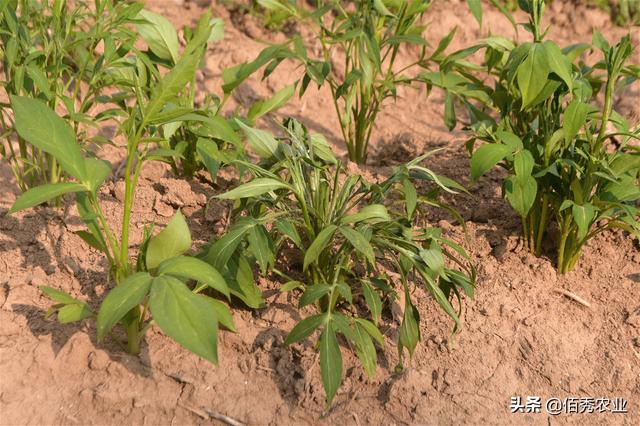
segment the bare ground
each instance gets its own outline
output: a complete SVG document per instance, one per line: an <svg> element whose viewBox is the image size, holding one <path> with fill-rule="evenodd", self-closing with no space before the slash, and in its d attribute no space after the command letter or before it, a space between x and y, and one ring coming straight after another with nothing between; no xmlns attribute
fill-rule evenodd
<svg viewBox="0 0 640 426"><path fill-rule="evenodd" d="M268 307L260 311L233 309L238 333L220 333L220 366L216 368L180 347L154 328L148 334L141 357L128 356L112 340L96 344L94 322L63 326L43 317L50 304L36 286L47 285L67 291L97 307L111 284L105 281L106 261L72 232L82 227L71 202L64 210L41 208L10 216L5 215L18 191L7 165L0 167L0 424L211 424L218 413L248 424L557 424L640 424L640 250L625 233L605 233L589 243L575 271L565 276L556 275L552 250L543 258L534 258L520 245L517 218L500 197L500 175L493 172L476 184L470 184L462 133L446 131L441 121L442 99L436 92L428 99L423 89L401 89L398 102L387 105L378 123L367 173L384 176L392 166L436 147L445 147L427 166L469 185L472 196L458 196L451 200L469 223L467 240L458 222L433 211L429 219L467 247L479 269L476 300L465 300L464 331L452 339L450 322L429 297L417 291L423 341L402 373L395 373L398 318L384 323L387 345L380 353L376 380L369 380L352 355L345 349L345 379L331 410L325 413L316 352L309 342L284 348L283 339L301 315L292 296L278 294L278 280L261 281ZM177 207L187 216L197 246L225 228L225 206L207 205L207 199L224 188L177 180L161 165L149 164L144 171L134 211L134 242L139 242L144 224L154 221L164 225ZM263 31L251 15L230 14L217 5L213 12L227 21L226 39L212 47L200 78L203 90L220 92L220 69L253 58L262 47L255 39L284 40L284 35ZM629 401L628 414L592 414L549 416L545 414L509 414L510 396L625 398ZM488 24L481 33L462 1L437 2L430 15L429 39L436 42L454 25L460 26L454 47L467 46L487 32L510 34L508 22L494 13L485 12ZM599 28L611 41L627 31L612 26L608 17L600 11L555 1L552 36L563 45L590 40L590 29ZM338 126L324 89L291 103L271 119L294 114L314 130L324 132L344 152L338 141ZM238 108L289 83L295 70L287 64L263 85L255 78L240 89L231 108ZM181 6L167 0L150 2L149 7L168 16L177 25L191 24L202 12L193 1ZM114 182L103 189L102 198L113 226L119 227L122 182ZM618 98L618 107L626 116L640 118L637 87ZM590 309L555 291L563 288L590 302ZM105 148L103 157L117 161L118 153ZM636 46L640 38L636 28L633 35Z"/></svg>

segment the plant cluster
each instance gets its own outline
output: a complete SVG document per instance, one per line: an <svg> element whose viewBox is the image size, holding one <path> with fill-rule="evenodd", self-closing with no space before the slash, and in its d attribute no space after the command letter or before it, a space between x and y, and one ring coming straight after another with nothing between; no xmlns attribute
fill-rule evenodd
<svg viewBox="0 0 640 426"><path fill-rule="evenodd" d="M378 346L385 344L381 324L393 299L403 300L404 310L397 341L400 368L406 349L411 356L421 339L416 288L422 287L455 322L454 332L461 326L462 298L474 296L475 270L465 250L426 222L426 208L444 208L464 224L455 210L437 200L442 192L466 191L461 185L422 166L429 153L396 167L387 178L375 182L349 169L335 156L327 140L293 119L284 119L279 138L255 126L258 118L283 106L298 90L301 96L312 82L329 87L351 161L365 163L372 130L383 101L396 95L398 85L420 83L445 90L445 124L452 130L460 120L470 135L471 173L475 180L497 165L507 171L502 193L521 218L524 239L533 253L541 255L544 241L555 236L560 273L573 269L587 240L614 226L640 237L637 203L640 198L640 153L633 139L640 139L640 131L614 110L614 92L640 77L640 67L627 63L632 51L628 36L612 46L597 32L592 42L604 58L592 66L579 59L590 45L559 47L541 26L545 3L541 0L518 0L533 39L522 44L493 34L477 44L446 55L455 28L432 49L423 37L422 19L430 4L429 0L318 1L312 10L289 1L259 0L260 5L278 17L311 24L320 45L320 56L314 58L297 35L287 43L266 47L255 60L223 71L223 98L207 95L200 101L197 71L210 43L223 38L223 23L206 12L194 28L184 28L182 39L166 18L148 11L140 3L96 0L91 7L81 1L0 0L0 36L5 88L11 103L0 105L3 124L3 158L11 164L23 193L11 207L10 214L71 194L87 229L76 232L88 245L103 253L109 264L108 279L116 283L97 309L51 287L41 288L55 303L49 312L65 323L96 316L98 341L111 334L119 343L117 324L126 332L127 351L137 354L147 329L155 324L182 346L216 364L218 326L235 330L228 302L234 297L251 309L265 305L255 274L283 279L280 291L299 293L299 307L310 313L291 330L285 342L290 345L315 335L320 357L320 372L329 405L342 382L342 346L353 350L369 376L376 372ZM142 168L147 161L166 161L176 175L189 178L206 170L214 184L220 166L235 167L242 183L215 198L234 201L231 226L193 255L188 223L179 211L162 231L155 233L153 223L146 225L142 242L133 250L129 235L132 211ZM267 77L285 60L295 60L303 71L300 80L253 104L244 117L223 115L223 108L233 91L261 67ZM122 149L124 192L121 227L115 230L104 215L100 192L114 168L95 154L94 144L109 142ZM117 126L116 142L90 135L89 127L108 120ZM398 65L400 47L416 50L416 61ZM469 0L470 11L482 23L481 2ZM491 0L516 27L516 21L498 0ZM468 57L483 51L483 65L476 65Z"/></svg>
<svg viewBox="0 0 640 426"><path fill-rule="evenodd" d="M474 271L464 250L454 242L443 237L440 229L428 227L417 218L420 204L438 205L435 192L419 197L413 182L417 179L429 181L439 190L451 191L459 185L419 165L427 154L397 168L390 177L379 183L369 182L360 175L347 173L322 136L310 133L296 120L288 120L285 124L286 139L278 140L259 130L246 128L248 143L261 155L261 165L241 164L252 172L253 179L216 198L237 200L237 221L227 234L210 247L205 259L216 265L223 253L231 244L238 245L243 238L263 273L270 270L288 279L280 291L300 290L299 308L314 304L316 313L300 321L289 334L285 343L289 344L300 341L320 329L319 339L321 376L329 404L342 381L342 359L337 335L341 335L354 350L370 377L375 373L377 357L374 342L382 346L383 336L378 327L385 301L394 298L397 290L404 293L404 317L400 326L398 348L401 362L405 347L411 355L420 339L419 316L412 297L414 287L421 284L459 326L459 317L448 299L454 294L459 300L461 292L473 298ZM278 269L275 260L283 252L302 261L303 279L294 279ZM396 290L388 271L398 273L403 288ZM447 259L456 267L447 266Z"/></svg>

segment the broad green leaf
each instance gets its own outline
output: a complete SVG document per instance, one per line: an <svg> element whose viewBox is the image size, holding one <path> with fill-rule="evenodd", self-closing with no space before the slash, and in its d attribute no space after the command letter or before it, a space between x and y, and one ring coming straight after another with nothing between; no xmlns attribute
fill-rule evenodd
<svg viewBox="0 0 640 426"><path fill-rule="evenodd" d="M257 285L253 273L252 267L245 255L236 255L227 262L228 274L225 275L232 294L242 300L244 304L251 308L257 309L264 306L264 299L261 290Z"/></svg>
<svg viewBox="0 0 640 426"><path fill-rule="evenodd" d="M513 133L506 131L497 131L495 134L498 140L504 144L510 147L514 152L523 148L523 144L522 140L518 136Z"/></svg>
<svg viewBox="0 0 640 426"><path fill-rule="evenodd" d="M80 321L93 315L92 311L86 303L81 303L77 304L68 304L62 307L58 311L58 321L63 324Z"/></svg>
<svg viewBox="0 0 640 426"><path fill-rule="evenodd" d="M375 256L374 251L371 245L365 236L359 231L346 226L340 226L339 229L340 233L345 237L356 251L361 253L370 264L373 265L375 264Z"/></svg>
<svg viewBox="0 0 640 426"><path fill-rule="evenodd" d="M510 176L505 182L505 196L515 210L523 217L527 215L535 201L537 193L537 181L531 176Z"/></svg>
<svg viewBox="0 0 640 426"><path fill-rule="evenodd" d="M315 330L326 321L326 314L318 314L306 318L301 321L297 324L293 328L285 340L284 345L286 346L300 341L309 336Z"/></svg>
<svg viewBox="0 0 640 426"><path fill-rule="evenodd" d="M455 112L454 97L448 90L445 98L444 111L444 120L445 124L450 131L454 129L456 125L456 114Z"/></svg>
<svg viewBox="0 0 640 426"><path fill-rule="evenodd" d="M332 323L328 322L321 334L319 339L320 349L320 364L321 376L327 399L327 405L330 405L340 385L342 378L342 358L338 341Z"/></svg>
<svg viewBox="0 0 640 426"><path fill-rule="evenodd" d="M471 175L472 179L476 180L492 168L499 162L513 152L511 147L506 145L494 143L490 143L480 146L473 154L471 160Z"/></svg>
<svg viewBox="0 0 640 426"><path fill-rule="evenodd" d="M567 107L564 113L563 120L563 125L565 145L569 146L572 141L578 133L581 127L585 124L589 107L588 105L575 99Z"/></svg>
<svg viewBox="0 0 640 426"><path fill-rule="evenodd" d="M373 319L375 324L377 324L381 318L382 308L382 302L379 296L373 287L366 282L362 281L363 294L368 308L371 313Z"/></svg>
<svg viewBox="0 0 640 426"><path fill-rule="evenodd" d="M594 207L591 203L587 203L580 205L574 203L572 206L572 214L575 222L578 228L578 238L581 239L587 235L589 231L596 212Z"/></svg>
<svg viewBox="0 0 640 426"><path fill-rule="evenodd" d="M276 155L278 148L278 141L274 138L272 134L266 131L252 128L248 126L238 119L236 122L243 131L247 137L247 142L257 155L264 159L268 159Z"/></svg>
<svg viewBox="0 0 640 426"><path fill-rule="evenodd" d="M263 275L266 275L268 268L275 263L275 255L273 246L270 235L263 225L257 225L254 227L250 228L247 235L247 239L249 243L249 247L258 264Z"/></svg>
<svg viewBox="0 0 640 426"><path fill-rule="evenodd" d="M281 232L284 236L288 237L298 248L302 249L303 247L302 240L293 222L289 220L278 220L276 223L277 230Z"/></svg>
<svg viewBox="0 0 640 426"><path fill-rule="evenodd" d="M104 182L110 174L112 170L112 166L108 161L90 157L85 160L86 169L87 173L86 177L86 181L92 192L95 193L97 190Z"/></svg>
<svg viewBox="0 0 640 426"><path fill-rule="evenodd" d="M387 210L385 206L381 204L372 204L364 207L357 213L346 216L341 219L340 224L346 224L357 223L362 222L371 224L391 220Z"/></svg>
<svg viewBox="0 0 640 426"><path fill-rule="evenodd" d="M408 179L403 181L403 191L405 199L405 204L407 216L408 220L409 219L413 218L417 205L417 192L415 187L412 182Z"/></svg>
<svg viewBox="0 0 640 426"><path fill-rule="evenodd" d="M222 302L207 296L203 296L204 300L206 300L214 311L220 324L232 332L236 332L236 328L233 321L233 317L229 308L229 307Z"/></svg>
<svg viewBox="0 0 640 426"><path fill-rule="evenodd" d="M357 324L364 328L368 333L380 346L384 346L384 338L382 334L376 326L371 322L367 320L360 318L356 318L355 320Z"/></svg>
<svg viewBox="0 0 640 426"><path fill-rule="evenodd" d="M86 175L85 162L82 156L80 148L76 141L74 132L70 125L65 120L61 118L42 101L25 97L11 96L11 103L14 113L16 129L19 135L37 148L50 154L56 159L64 171L81 181L85 180Z"/></svg>
<svg viewBox="0 0 640 426"><path fill-rule="evenodd" d="M11 214L40 204L67 193L74 193L87 191L87 187L81 184L72 182L62 182L64 183L47 184L32 188L20 195L11 208L8 213Z"/></svg>
<svg viewBox="0 0 640 426"><path fill-rule="evenodd" d="M279 291L282 292L287 292L291 291L295 289L299 289L304 290L305 286L304 283L296 280L292 280L287 282L280 287Z"/></svg>
<svg viewBox="0 0 640 426"><path fill-rule="evenodd" d="M377 354L371 337L362 325L356 323L353 330L353 334L356 346L356 353L369 377L372 378L375 376L377 360Z"/></svg>
<svg viewBox="0 0 640 426"><path fill-rule="evenodd" d="M137 31L147 44L152 52L157 56L162 59L168 60L174 64L178 61L178 51L179 45L177 32L169 20L161 15L143 9L139 13L138 18L146 22L137 22L136 27Z"/></svg>
<svg viewBox="0 0 640 426"><path fill-rule="evenodd" d="M244 238L249 229L258 224L254 221L249 219L244 220L240 219L232 226L230 230L214 243L210 247L205 257L206 262L212 264L217 270L222 271L227 265L227 263L237 248Z"/></svg>
<svg viewBox="0 0 640 426"><path fill-rule="evenodd" d="M307 288L301 297L299 301L299 307L301 308L315 302L315 301L324 296L330 293L332 289L330 285L319 283L321 284L315 284Z"/></svg>
<svg viewBox="0 0 640 426"><path fill-rule="evenodd" d="M40 290L48 297L54 301L65 304L71 304L84 303L74 298L68 294L59 290L46 286L39 286Z"/></svg>
<svg viewBox="0 0 640 426"><path fill-rule="evenodd" d="M210 175L212 182L216 181L218 171L221 163L220 156L217 144L213 140L202 138L198 138L196 145L196 149Z"/></svg>
<svg viewBox="0 0 640 426"><path fill-rule="evenodd" d="M330 224L319 233L309 247L306 252L304 258L304 262L303 269L306 270L309 264L317 260L322 252L330 242L334 234L337 229L337 225Z"/></svg>
<svg viewBox="0 0 640 426"><path fill-rule="evenodd" d="M573 81L571 73L572 69L572 65L568 58L564 55L558 46L553 41L545 41L543 44L550 71L559 76L565 83L571 92L573 89Z"/></svg>
<svg viewBox="0 0 640 426"><path fill-rule="evenodd" d="M100 342L112 328L118 322L130 311L141 303L149 292L153 278L146 272L138 272L126 278L110 291L102 303L97 318L97 338Z"/></svg>
<svg viewBox="0 0 640 426"><path fill-rule="evenodd" d="M150 300L149 304L154 320L162 330L166 334L187 349L217 365L218 360L217 351L217 341L218 321L217 316L209 301L203 296L197 295L191 292L186 285L177 279L167 275L163 275L154 279L151 287Z"/></svg>
<svg viewBox="0 0 640 426"><path fill-rule="evenodd" d="M213 267L207 263L197 258L186 256L176 256L163 261L157 268L156 275L162 275L166 274L185 279L192 279L204 284L220 292L226 296L230 297L229 289L226 282L221 274Z"/></svg>
<svg viewBox="0 0 640 426"><path fill-rule="evenodd" d="M531 176L533 169L535 165L535 161L531 153L527 150L523 150L514 155L514 169L516 176L521 177L526 177Z"/></svg>
<svg viewBox="0 0 640 426"><path fill-rule="evenodd" d="M146 264L148 269L151 270L157 267L165 260L181 255L190 249L192 243L189 229L182 213L178 210L166 228L151 239L148 246L146 256Z"/></svg>
<svg viewBox="0 0 640 426"><path fill-rule="evenodd" d="M233 200L243 198L255 197L278 189L289 188L291 187L282 181L271 178L256 178L229 191L216 196L216 198L223 199L231 199Z"/></svg>
<svg viewBox="0 0 640 426"><path fill-rule="evenodd" d="M317 157L330 164L337 164L337 160L335 156L329 143L323 135L319 134L310 134L310 140L314 150L314 153Z"/></svg>
<svg viewBox="0 0 640 426"><path fill-rule="evenodd" d="M194 77L197 68L201 58L200 52L187 55L183 55L173 68L164 76L153 90L149 101L144 108L144 124L151 122L157 117L165 107L167 103L175 98L186 86Z"/></svg>
<svg viewBox="0 0 640 426"><path fill-rule="evenodd" d="M285 105L295 92L296 84L292 84L278 91L271 97L257 102L253 104L248 113L249 120L254 120Z"/></svg>
<svg viewBox="0 0 640 426"><path fill-rule="evenodd" d="M542 90L547 82L549 70L549 65L546 56L546 52L543 45L539 43L532 44L525 60L518 66L517 73L517 80L522 96L522 109L526 108L535 100L537 96Z"/></svg>

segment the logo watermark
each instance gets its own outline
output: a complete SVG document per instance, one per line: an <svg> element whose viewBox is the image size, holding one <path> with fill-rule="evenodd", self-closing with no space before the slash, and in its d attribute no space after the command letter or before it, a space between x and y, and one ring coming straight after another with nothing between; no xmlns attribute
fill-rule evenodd
<svg viewBox="0 0 640 426"><path fill-rule="evenodd" d="M574 397L568 397L563 399L552 397L545 400L538 396L512 396L510 402L510 407L511 413L540 413L544 412L550 415L571 414L610 413L623 414L628 412L628 401L624 398L618 397L614 398Z"/></svg>

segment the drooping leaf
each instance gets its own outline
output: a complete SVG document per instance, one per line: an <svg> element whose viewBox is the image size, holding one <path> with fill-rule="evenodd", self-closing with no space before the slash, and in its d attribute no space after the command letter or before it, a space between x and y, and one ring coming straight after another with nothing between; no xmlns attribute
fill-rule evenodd
<svg viewBox="0 0 640 426"><path fill-rule="evenodd" d="M578 238L581 239L585 237L588 233L590 229L593 220L595 216L596 211L594 207L591 203L587 203L580 205L574 203L572 206L572 214L575 222L578 228Z"/></svg>
<svg viewBox="0 0 640 426"><path fill-rule="evenodd" d="M532 44L525 60L518 66L517 73L517 77L518 85L520 89L522 97L522 109L527 107L533 102L544 87L547 82L549 67L544 46L539 43Z"/></svg>
<svg viewBox="0 0 640 426"><path fill-rule="evenodd" d="M375 375L377 360L377 354L372 339L363 326L356 322L353 332L354 338L356 345L356 352L358 357L362 363L365 370L369 377L373 378Z"/></svg>
<svg viewBox="0 0 640 426"><path fill-rule="evenodd" d="M320 283L319 284L315 284L307 288L301 297L299 303L299 307L301 308L315 302L317 300L321 297L331 293L332 287L326 284Z"/></svg>
<svg viewBox="0 0 640 426"><path fill-rule="evenodd" d="M371 265L375 264L375 256L374 251L371 245L365 236L359 231L346 226L340 226L339 229L340 233L345 237L356 251L362 254L365 258Z"/></svg>
<svg viewBox="0 0 640 426"><path fill-rule="evenodd" d="M289 345L300 341L309 336L315 330L321 325L322 325L326 318L326 314L318 314L306 318L299 322L291 331L285 340L284 345Z"/></svg>
<svg viewBox="0 0 640 426"><path fill-rule="evenodd" d="M164 274L154 279L151 287L150 300L150 307L154 320L162 330L166 334L187 349L217 365L218 361L217 348L217 342L218 320L215 312L210 303L205 297L192 293L180 280Z"/></svg>
<svg viewBox="0 0 640 426"><path fill-rule="evenodd" d="M266 131L249 127L240 120L236 120L236 122L243 131L247 137L247 142L257 155L264 159L269 159L276 155L278 148L278 141L274 138L272 134Z"/></svg>
<svg viewBox="0 0 640 426"><path fill-rule="evenodd" d="M87 187L81 184L73 182L61 182L63 183L47 184L35 187L28 190L18 197L18 198L12 206L8 213L11 214L40 204L67 193L83 192L87 191Z"/></svg>
<svg viewBox="0 0 640 426"><path fill-rule="evenodd" d="M377 324L380 319L382 311L382 302L379 296L372 286L367 283L363 281L362 283L363 293L367 306L371 314L375 324Z"/></svg>
<svg viewBox="0 0 640 426"><path fill-rule="evenodd" d="M578 100L573 100L567 107L564 113L563 120L563 125L565 145L568 146L577 134L586 121L588 110L588 105Z"/></svg>
<svg viewBox="0 0 640 426"><path fill-rule="evenodd" d="M102 303L97 318L97 338L100 342L112 328L119 321L132 309L142 303L142 302L149 292L153 278L146 272L138 272L126 278L110 291Z"/></svg>
<svg viewBox="0 0 640 426"><path fill-rule="evenodd" d="M54 301L64 304L82 303L82 302L74 298L68 294L62 291L53 288L48 286L39 286L40 290L48 297Z"/></svg>
<svg viewBox="0 0 640 426"><path fill-rule="evenodd" d="M92 311L86 303L80 303L78 304L68 304L62 307L58 311L58 321L63 324L80 321L89 317L93 315Z"/></svg>
<svg viewBox="0 0 640 426"><path fill-rule="evenodd" d="M342 358L338 341L332 323L328 322L321 334L319 339L320 349L320 364L321 376L327 399L327 405L330 405L339 387L342 380Z"/></svg>
<svg viewBox="0 0 640 426"><path fill-rule="evenodd" d="M509 155L512 151L512 148L506 145L494 143L491 143L480 146L473 154L471 160L471 175L472 179L476 180L492 168L499 162Z"/></svg>
<svg viewBox="0 0 640 426"><path fill-rule="evenodd" d="M571 63L567 57L562 52L558 46L553 41L545 41L543 44L547 61L549 66L549 70L559 76L565 83L571 92L573 89L573 80L571 74Z"/></svg>
<svg viewBox="0 0 640 426"><path fill-rule="evenodd" d="M483 13L482 9L482 5L480 0L467 0L467 3L470 10L472 14L480 26L482 26L482 17Z"/></svg>
<svg viewBox="0 0 640 426"><path fill-rule="evenodd" d="M380 204L370 204L362 208L359 212L352 214L346 216L341 219L341 224L345 224L358 223L362 222L365 223L372 223L370 224L391 220L387 210L385 206Z"/></svg>
<svg viewBox="0 0 640 426"><path fill-rule="evenodd" d="M296 84L292 84L278 91L271 97L257 102L253 104L248 113L249 120L254 120L285 105L295 92L296 88Z"/></svg>

